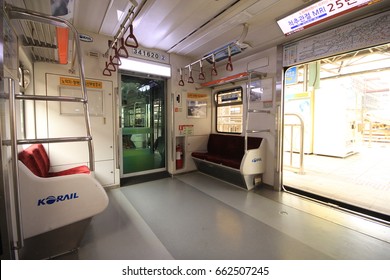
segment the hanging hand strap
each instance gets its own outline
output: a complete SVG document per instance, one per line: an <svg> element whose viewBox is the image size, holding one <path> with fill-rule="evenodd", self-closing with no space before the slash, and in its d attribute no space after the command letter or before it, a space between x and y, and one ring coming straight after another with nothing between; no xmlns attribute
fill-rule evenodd
<svg viewBox="0 0 390 280"><path fill-rule="evenodd" d="M115 72L116 70L116 69L115 65L111 62L107 63L109 62L106 62L106 69L107 69L112 72Z"/></svg>
<svg viewBox="0 0 390 280"><path fill-rule="evenodd" d="M127 58L129 55L127 49L125 47L124 39L122 36L121 41L121 45L118 49L117 51L118 55L119 56L125 58Z"/></svg>
<svg viewBox="0 0 390 280"><path fill-rule="evenodd" d="M138 48L138 42L134 34L133 33L133 26L131 23L130 28L130 33L126 39L125 44L125 45L129 47ZM132 43L128 41L133 40L133 42Z"/></svg>
<svg viewBox="0 0 390 280"><path fill-rule="evenodd" d="M218 75L215 63L215 57L213 53L212 58L212 64L213 62L211 73L212 76L216 76Z"/></svg>
<svg viewBox="0 0 390 280"><path fill-rule="evenodd" d="M187 82L190 83L194 83L194 80L192 76L192 72L191 65L189 65L189 76Z"/></svg>
<svg viewBox="0 0 390 280"><path fill-rule="evenodd" d="M103 75L106 76L112 76L112 74L110 70L106 67L103 71Z"/></svg>
<svg viewBox="0 0 390 280"><path fill-rule="evenodd" d="M203 70L202 60L200 60L200 71L198 79L201 80L205 80L205 76Z"/></svg>
<svg viewBox="0 0 390 280"><path fill-rule="evenodd" d="M118 66L122 64L120 59L119 56L115 55L114 57L110 56L110 61L113 65L117 65Z"/></svg>
<svg viewBox="0 0 390 280"><path fill-rule="evenodd" d="M184 86L183 76L182 73L182 69L180 68L179 72L180 70L180 80L178 84L180 86Z"/></svg>
<svg viewBox="0 0 390 280"><path fill-rule="evenodd" d="M228 61L226 65L226 70L229 71L233 71L233 67L231 57L231 50L229 45L228 47Z"/></svg>
<svg viewBox="0 0 390 280"><path fill-rule="evenodd" d="M106 67L103 71L103 75L106 76L112 76L111 71L109 71Z"/></svg>

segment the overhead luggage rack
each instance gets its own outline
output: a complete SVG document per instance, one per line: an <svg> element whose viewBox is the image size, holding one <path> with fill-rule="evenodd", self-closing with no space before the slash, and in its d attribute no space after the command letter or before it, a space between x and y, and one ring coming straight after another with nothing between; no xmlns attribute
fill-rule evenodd
<svg viewBox="0 0 390 280"><path fill-rule="evenodd" d="M49 62L58 63L58 57L56 57L55 52L57 51L58 47L54 40L56 32L55 28L46 24L38 23L33 23L29 24L29 22L24 20L19 20L20 29L22 32L21 42L22 46L31 48L31 54L35 61Z"/></svg>
<svg viewBox="0 0 390 280"><path fill-rule="evenodd" d="M20 8L6 4L5 8L8 16L11 20L17 20L18 24L14 26L20 34L20 42L23 47L31 48L31 53L34 61L43 62L59 63L59 54L58 54L60 46L58 38L59 38L60 28L68 29L72 29L70 23L64 19ZM66 50L68 43L66 39Z"/></svg>

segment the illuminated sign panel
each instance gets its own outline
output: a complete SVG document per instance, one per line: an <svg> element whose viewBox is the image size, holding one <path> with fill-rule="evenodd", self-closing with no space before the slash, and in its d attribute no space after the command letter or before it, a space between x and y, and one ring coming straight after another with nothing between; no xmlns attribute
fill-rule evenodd
<svg viewBox="0 0 390 280"><path fill-rule="evenodd" d="M309 6L301 10L279 20L277 22L282 31L285 35L289 35L296 32L300 31L330 19L352 11L365 6L376 3L380 2L382 0L323 0Z"/></svg>

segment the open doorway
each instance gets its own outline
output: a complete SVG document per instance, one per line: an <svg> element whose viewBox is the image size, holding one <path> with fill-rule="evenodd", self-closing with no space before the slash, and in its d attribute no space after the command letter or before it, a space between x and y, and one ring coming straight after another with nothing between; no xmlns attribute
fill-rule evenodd
<svg viewBox="0 0 390 280"><path fill-rule="evenodd" d="M309 196L384 220L390 220L390 75L390 44L386 44L291 67L285 73L286 80L284 94L283 185L286 190Z"/></svg>
<svg viewBox="0 0 390 280"><path fill-rule="evenodd" d="M166 170L166 164L165 149L166 145L165 122L165 80L161 78L145 76L128 75L122 72L121 77L121 109L120 113L121 127L121 178L130 177L160 172Z"/></svg>

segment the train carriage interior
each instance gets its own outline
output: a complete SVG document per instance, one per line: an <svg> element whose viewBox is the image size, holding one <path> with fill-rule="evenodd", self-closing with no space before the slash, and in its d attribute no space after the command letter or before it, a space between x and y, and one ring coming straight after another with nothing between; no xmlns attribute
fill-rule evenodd
<svg viewBox="0 0 390 280"><path fill-rule="evenodd" d="M390 49L390 0L45 0L0 0L1 9L0 92L0 188L1 250L2 260L298 260L390 260Z"/></svg>

